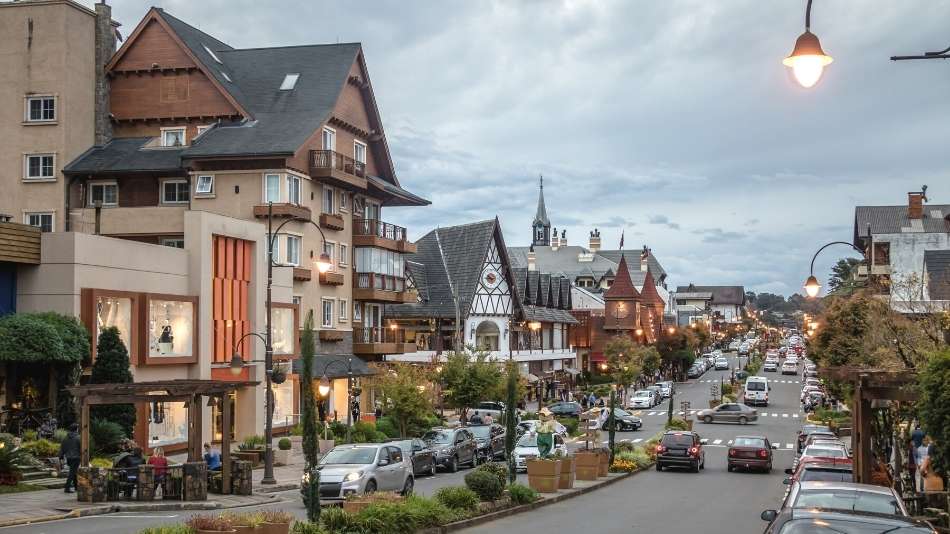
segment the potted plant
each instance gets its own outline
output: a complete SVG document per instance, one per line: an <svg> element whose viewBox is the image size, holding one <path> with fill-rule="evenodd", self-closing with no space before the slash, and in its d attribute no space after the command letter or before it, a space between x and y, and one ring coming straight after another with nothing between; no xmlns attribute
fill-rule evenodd
<svg viewBox="0 0 950 534"><path fill-rule="evenodd" d="M578 480L596 480L600 469L600 456L595 450L581 450L574 453L573 460L575 471L575 478Z"/></svg>
<svg viewBox="0 0 950 534"><path fill-rule="evenodd" d="M608 476L610 463L610 454L609 450L605 449L600 449L598 452L599 457L598 472L598 477L603 477Z"/></svg>
<svg viewBox="0 0 950 534"><path fill-rule="evenodd" d="M291 523L294 519L293 515L281 510L269 510L262 512L262 524L259 531L263 534L288 534Z"/></svg>
<svg viewBox="0 0 950 534"><path fill-rule="evenodd" d="M260 531L260 528L263 523L263 515L259 512L255 513L247 512L249 513L228 514L224 515L230 522L234 530L239 534L252 534Z"/></svg>
<svg viewBox="0 0 950 534"><path fill-rule="evenodd" d="M265 450L264 445L264 436L252 435L246 437L238 447L239 451L235 455L240 459L252 462L252 467L256 467L262 461Z"/></svg>
<svg viewBox="0 0 950 534"><path fill-rule="evenodd" d="M281 384L285 382L287 378L287 368L283 365L279 364L275 365L271 373L271 381L275 384Z"/></svg>
<svg viewBox="0 0 950 534"><path fill-rule="evenodd" d="M278 440L278 449L274 453L274 461L276 465L288 465L290 462L290 456L292 445L290 438L285 437Z"/></svg>
<svg viewBox="0 0 950 534"><path fill-rule="evenodd" d="M555 457L561 461L560 473L558 489L569 489L573 488L575 477L575 462L574 457L565 454L559 450L555 453Z"/></svg>
<svg viewBox="0 0 950 534"><path fill-rule="evenodd" d="M194 515L185 523L197 534L224 533L236 533L236 531L226 517L220 516L208 516Z"/></svg>

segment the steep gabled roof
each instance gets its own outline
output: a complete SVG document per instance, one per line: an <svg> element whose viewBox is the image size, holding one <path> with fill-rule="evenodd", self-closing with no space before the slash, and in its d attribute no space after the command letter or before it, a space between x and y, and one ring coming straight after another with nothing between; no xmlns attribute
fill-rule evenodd
<svg viewBox="0 0 950 534"><path fill-rule="evenodd" d="M720 304L745 305L745 291L743 286L698 286L691 283L689 286L678 286L676 291L677 297L682 297L682 294L696 294L709 293L711 296L710 304Z"/></svg>
<svg viewBox="0 0 950 534"><path fill-rule="evenodd" d="M617 271L613 283L604 295L605 299L639 299L640 295L636 288L632 282L625 258L625 256L621 255Z"/></svg>
<svg viewBox="0 0 950 534"><path fill-rule="evenodd" d="M644 281L642 285L641 297L643 304L651 303L656 304L661 306L665 306L665 302L659 294L656 288L652 275L649 270L646 271Z"/></svg>
<svg viewBox="0 0 950 534"><path fill-rule="evenodd" d="M93 146L63 168L63 175L111 173L158 172L166 172L172 175L181 175L180 160L181 148L144 148L153 138L138 137L134 138L117 138L111 140L103 146Z"/></svg>
<svg viewBox="0 0 950 534"><path fill-rule="evenodd" d="M619 263L621 256L625 254L633 254L634 251L624 250L600 250L595 253L596 255L609 260L615 263ZM667 273L651 251L648 256L647 261L648 269L653 272L656 278L661 278L665 277ZM639 270L639 264L634 270L634 271Z"/></svg>
<svg viewBox="0 0 950 534"><path fill-rule="evenodd" d="M929 233L945 233L950 232L950 204L924 204L922 218L918 219L909 219L908 214L908 209L907 205L889 206L855 206L854 239L855 245L866 238L869 224L872 234Z"/></svg>

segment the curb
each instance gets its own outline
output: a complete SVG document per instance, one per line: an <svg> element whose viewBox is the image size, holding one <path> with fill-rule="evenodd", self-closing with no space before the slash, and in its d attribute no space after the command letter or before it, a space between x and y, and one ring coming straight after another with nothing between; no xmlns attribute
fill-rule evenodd
<svg viewBox="0 0 950 534"><path fill-rule="evenodd" d="M272 485L257 489L252 493L257 494L264 495L297 489L299 489L300 485L296 483L288 483L282 484Z"/></svg>
<svg viewBox="0 0 950 534"><path fill-rule="evenodd" d="M458 531L509 516L533 510L586 494L628 478L645 470L624 473L604 480L598 484L579 489L570 493L560 494L528 504L517 506L467 519L426 530L425 532L438 533L445 533Z"/></svg>

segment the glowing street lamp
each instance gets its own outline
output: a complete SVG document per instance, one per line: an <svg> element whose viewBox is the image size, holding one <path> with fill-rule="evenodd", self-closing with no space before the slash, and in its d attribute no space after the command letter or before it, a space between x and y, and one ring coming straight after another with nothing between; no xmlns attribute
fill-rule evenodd
<svg viewBox="0 0 950 534"><path fill-rule="evenodd" d="M859 248L852 243L841 241L833 241L822 246L816 251L812 258L810 266L810 275L806 280L803 286L808 297L811 298L815 298L819 293L821 289L821 285L818 280L814 275L814 263L818 255L826 248L832 245L845 245L850 247L861 254L864 258L864 261L867 262L867 256L865 251Z"/></svg>
<svg viewBox="0 0 950 534"><path fill-rule="evenodd" d="M330 390L331 386L327 375L325 373L321 378L318 387L318 391L321 397L326 397Z"/></svg>
<svg viewBox="0 0 950 534"><path fill-rule="evenodd" d="M816 35L810 32L810 15L812 0L808 0L806 9L805 32L797 38L794 49L790 55L783 60L784 65L791 68L796 81L804 88L811 88L818 82L822 75L824 67L832 63L834 59L824 52Z"/></svg>
<svg viewBox="0 0 950 534"><path fill-rule="evenodd" d="M813 298L817 296L820 292L821 286L817 279L814 275L810 275L803 286L805 290L808 297Z"/></svg>

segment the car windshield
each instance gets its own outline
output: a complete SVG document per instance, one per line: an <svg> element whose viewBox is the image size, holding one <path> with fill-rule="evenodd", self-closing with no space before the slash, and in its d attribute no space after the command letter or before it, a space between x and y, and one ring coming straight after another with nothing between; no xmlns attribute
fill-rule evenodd
<svg viewBox="0 0 950 534"><path fill-rule="evenodd" d="M636 397L648 397L651 395L651 391L645 390L639 390L634 393L635 398Z"/></svg>
<svg viewBox="0 0 950 534"><path fill-rule="evenodd" d="M478 404L478 408L483 409L496 410L500 410L501 406L497 403L493 402L482 402Z"/></svg>
<svg viewBox="0 0 950 534"><path fill-rule="evenodd" d="M490 435L491 425L477 425L467 427L475 436L477 438L489 439Z"/></svg>
<svg viewBox="0 0 950 534"><path fill-rule="evenodd" d="M864 517L858 518L823 518L796 519L785 523L781 529L779 534L878 534L884 532L891 534L903 534L926 533L932 532L928 527L927 529L908 524L893 525L891 521L881 523L877 522L869 523Z"/></svg>
<svg viewBox="0 0 950 534"><path fill-rule="evenodd" d="M812 489L800 491L793 506L793 508L819 508L899 515L903 514L894 496L887 494L858 491L843 489Z"/></svg>
<svg viewBox="0 0 950 534"><path fill-rule="evenodd" d="M453 434L451 431L437 430L432 430L424 434L422 438L425 441L440 444L448 444L453 442Z"/></svg>
<svg viewBox="0 0 950 534"><path fill-rule="evenodd" d="M802 473L799 479L801 481L815 481L838 482L849 482L853 481L853 472L846 470L812 469L805 469Z"/></svg>
<svg viewBox="0 0 950 534"><path fill-rule="evenodd" d="M734 440L734 446L758 447L762 448L766 447L764 439L760 438L743 437L739 437Z"/></svg>
<svg viewBox="0 0 950 534"><path fill-rule="evenodd" d="M616 408L615 407L614 412L615 417L624 417L632 415L622 409Z"/></svg>
<svg viewBox="0 0 950 534"><path fill-rule="evenodd" d="M842 449L838 448L816 447L807 447L803 453L803 456L836 458L846 458L847 456L846 452Z"/></svg>
<svg viewBox="0 0 950 534"><path fill-rule="evenodd" d="M676 446L680 447L691 446L693 443L693 437L688 434L667 434L663 436L661 441L664 446Z"/></svg>
<svg viewBox="0 0 950 534"><path fill-rule="evenodd" d="M355 448L342 448L344 449L335 448L328 452L320 462L321 465L334 464L360 464L362 465L374 463L378 448L372 447L357 447Z"/></svg>
<svg viewBox="0 0 950 534"><path fill-rule="evenodd" d="M518 441L517 446L522 447L530 448L537 447L537 434L531 433L525 435Z"/></svg>
<svg viewBox="0 0 950 534"><path fill-rule="evenodd" d="M766 386L764 382L756 381L751 381L746 383L746 390L751 391L765 391Z"/></svg>

